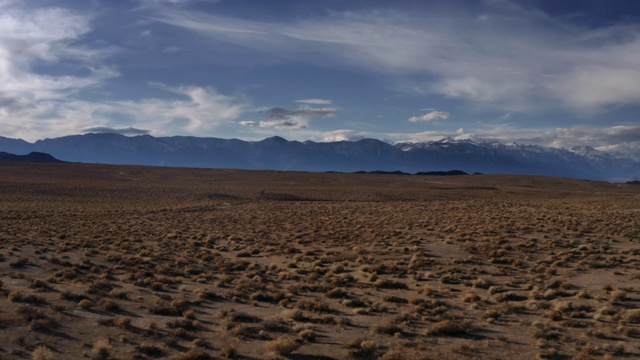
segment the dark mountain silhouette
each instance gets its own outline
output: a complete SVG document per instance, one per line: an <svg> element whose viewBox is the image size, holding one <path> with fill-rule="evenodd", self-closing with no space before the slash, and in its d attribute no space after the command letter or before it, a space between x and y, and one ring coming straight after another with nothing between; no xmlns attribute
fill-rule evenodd
<svg viewBox="0 0 640 360"><path fill-rule="evenodd" d="M64 161L59 160L52 156L48 154L39 152L32 152L26 155L17 155L5 152L0 152L0 161L15 162L23 162L46 163L63 163Z"/></svg>
<svg viewBox="0 0 640 360"><path fill-rule="evenodd" d="M460 170L451 170L447 171L439 171L419 172L414 175L433 176L452 176L467 175L469 174L465 172Z"/></svg>

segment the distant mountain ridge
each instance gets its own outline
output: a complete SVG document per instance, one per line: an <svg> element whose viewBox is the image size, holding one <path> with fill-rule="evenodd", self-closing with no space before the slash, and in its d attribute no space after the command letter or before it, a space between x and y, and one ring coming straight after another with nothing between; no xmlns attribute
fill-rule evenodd
<svg viewBox="0 0 640 360"><path fill-rule="evenodd" d="M40 140L30 143L23 140L0 137L0 150L12 153L44 152L60 159L73 162L186 167L348 172L365 171L401 172L412 173L458 169L468 173L501 173L543 175L595 180L625 179L630 180L640 176L640 162L621 155L599 151L592 148L559 149L532 145L505 144L446 138L432 142L391 144L375 139L329 142L289 141L280 137L273 137L258 141L246 141L235 139L205 138L184 136L156 137L147 135L128 137L117 134L102 133L66 136L57 138Z"/></svg>
<svg viewBox="0 0 640 360"><path fill-rule="evenodd" d="M5 152L0 152L0 161L13 162L23 162L46 163L61 163L65 161L59 160L52 156L48 154L39 152L32 152L28 154L24 155L18 155Z"/></svg>

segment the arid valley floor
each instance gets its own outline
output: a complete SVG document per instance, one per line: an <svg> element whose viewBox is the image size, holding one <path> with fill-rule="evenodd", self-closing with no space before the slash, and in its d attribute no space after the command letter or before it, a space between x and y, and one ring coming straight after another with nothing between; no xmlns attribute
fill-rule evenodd
<svg viewBox="0 0 640 360"><path fill-rule="evenodd" d="M442 177L188 169L68 164L1 164L0 172L0 359L224 359L632 359L640 357L640 186L541 177L484 175Z"/></svg>

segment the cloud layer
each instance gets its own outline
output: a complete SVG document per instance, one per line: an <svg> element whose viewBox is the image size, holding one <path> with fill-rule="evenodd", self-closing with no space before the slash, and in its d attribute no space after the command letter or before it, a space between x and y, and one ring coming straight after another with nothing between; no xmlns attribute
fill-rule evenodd
<svg viewBox="0 0 640 360"><path fill-rule="evenodd" d="M539 108L541 104L552 107L562 107L577 111L591 111L612 105L640 102L640 68L636 65L640 54L640 25L617 25L594 29L551 17L537 10L520 6L506 0L486 1L482 13L459 10L455 12L437 11L413 13L389 10L374 10L331 13L293 21L262 21L243 18L161 9L155 13L155 20L191 31L207 38L223 41L274 57L319 64L360 68L393 76L408 90L441 95L502 109L523 111Z"/></svg>

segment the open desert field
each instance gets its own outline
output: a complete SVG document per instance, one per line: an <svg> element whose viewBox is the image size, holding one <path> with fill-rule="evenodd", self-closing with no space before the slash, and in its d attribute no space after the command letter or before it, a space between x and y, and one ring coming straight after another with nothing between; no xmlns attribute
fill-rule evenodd
<svg viewBox="0 0 640 360"><path fill-rule="evenodd" d="M188 169L68 164L2 164L0 171L0 359L224 359L640 359L640 186L539 177L483 175L443 177Z"/></svg>

